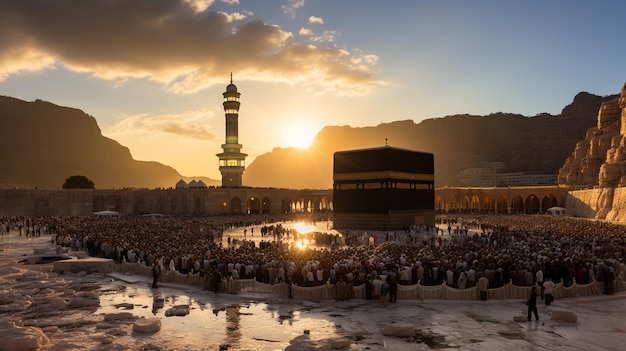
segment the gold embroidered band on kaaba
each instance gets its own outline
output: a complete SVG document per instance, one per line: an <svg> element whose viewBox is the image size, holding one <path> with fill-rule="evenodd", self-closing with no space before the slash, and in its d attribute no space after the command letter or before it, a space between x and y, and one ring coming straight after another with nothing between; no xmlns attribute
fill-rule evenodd
<svg viewBox="0 0 626 351"><path fill-rule="evenodd" d="M337 190L356 190L387 189L397 189L420 190L431 190L434 188L428 184L422 184L394 182L394 186L387 185L381 182L371 183L366 182L364 183L347 183L335 184L334 188Z"/></svg>
<svg viewBox="0 0 626 351"><path fill-rule="evenodd" d="M412 173L392 171L381 171L377 172L366 172L344 173L336 173L333 175L334 181L349 181L380 180L386 180L390 179L399 180L422 181L430 181L434 182L434 174L426 174Z"/></svg>

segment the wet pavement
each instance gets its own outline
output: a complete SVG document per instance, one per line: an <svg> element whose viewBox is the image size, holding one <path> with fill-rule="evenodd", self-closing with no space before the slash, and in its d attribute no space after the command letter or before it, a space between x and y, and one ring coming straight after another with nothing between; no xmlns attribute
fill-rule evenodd
<svg viewBox="0 0 626 351"><path fill-rule="evenodd" d="M551 319L552 309L539 305L540 321L525 321L526 307L523 300L459 301L426 300L422 302L401 300L383 307L377 301L357 300L340 301L324 300L317 302L287 299L257 294L215 294L197 287L164 283L157 289L150 289L150 277L115 273L106 275L93 274L57 275L49 272L46 280L27 282L11 279L9 274L3 274L0 280L2 295L24 295L47 289L60 280L67 280L74 290L90 290L96 292L100 302L96 309L40 314L37 325L58 325L57 331L49 334L49 343L40 350L256 350L328 350L333 341L344 340L350 344L344 350L420 350L443 349L481 350L622 350L626 342L626 294L604 295L556 301L553 306L577 314L577 323L558 322ZM33 253L33 248L44 250L51 247L49 238L24 238L13 234L0 236L0 267L9 273L9 267L25 270L47 271L49 265L25 265L17 262ZM148 334L132 332L132 321L104 322L104 315L129 311L134 318L160 318L162 326L160 331ZM414 333L411 337L384 336L383 327L400 324L413 326ZM0 312L0 319L31 318L36 313L28 310ZM41 328L49 332L49 327Z"/></svg>

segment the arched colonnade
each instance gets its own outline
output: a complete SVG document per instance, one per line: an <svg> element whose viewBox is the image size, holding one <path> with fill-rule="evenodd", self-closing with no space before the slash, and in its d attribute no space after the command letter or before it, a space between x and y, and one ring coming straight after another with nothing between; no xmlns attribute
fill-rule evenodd
<svg viewBox="0 0 626 351"><path fill-rule="evenodd" d="M569 188L556 186L531 186L527 187L501 187L483 188L449 187L437 188L435 192L435 210L440 213L496 213L509 214L524 213L528 214L545 212L548 208L559 206L564 207Z"/></svg>

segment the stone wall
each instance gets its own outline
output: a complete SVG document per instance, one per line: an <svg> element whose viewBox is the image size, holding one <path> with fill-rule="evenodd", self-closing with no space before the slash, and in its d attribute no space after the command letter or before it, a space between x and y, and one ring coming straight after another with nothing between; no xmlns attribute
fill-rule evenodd
<svg viewBox="0 0 626 351"><path fill-rule="evenodd" d="M613 198L612 207L605 219L614 222L622 223L626 224L626 188L621 187L615 189Z"/></svg>
<svg viewBox="0 0 626 351"><path fill-rule="evenodd" d="M571 191L567 194L566 207L570 215L577 217L590 218L606 220L613 222L626 224L626 188L621 187L617 188L601 188Z"/></svg>
<svg viewBox="0 0 626 351"><path fill-rule="evenodd" d="M0 216L88 216L97 211L112 210L124 215L147 214L180 215L215 215L257 213L270 213L277 214L292 211L292 206L297 206L296 211L311 211L328 210L332 208L333 195L332 190L300 190L240 187L236 188L161 189L145 190L118 189L114 190L84 189L60 189L56 190L40 189L0 189Z"/></svg>

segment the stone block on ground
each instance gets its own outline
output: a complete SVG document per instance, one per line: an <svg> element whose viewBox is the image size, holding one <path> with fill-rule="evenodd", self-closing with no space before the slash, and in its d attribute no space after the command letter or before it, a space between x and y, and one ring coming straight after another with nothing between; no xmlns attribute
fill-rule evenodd
<svg viewBox="0 0 626 351"><path fill-rule="evenodd" d="M172 307L174 308L169 309L165 312L165 316L167 317L174 316L185 316L189 314L189 306L187 305L180 305L176 306Z"/></svg>
<svg viewBox="0 0 626 351"><path fill-rule="evenodd" d="M133 317L132 313L128 312L121 312L119 313L109 313L104 315L104 320L107 321L114 321L126 319L132 319Z"/></svg>
<svg viewBox="0 0 626 351"><path fill-rule="evenodd" d="M391 323L393 324L388 324L384 326L382 331L383 335L403 337L409 337L415 335L415 330L412 324L404 323Z"/></svg>
<svg viewBox="0 0 626 351"><path fill-rule="evenodd" d="M49 343L49 339L39 328L31 327L20 327L11 322L0 323L0 349L5 350L22 350L26 351L33 350L38 350Z"/></svg>
<svg viewBox="0 0 626 351"><path fill-rule="evenodd" d="M67 305L67 303L63 298L57 297L51 299L49 305L52 309L56 309L56 310L65 308Z"/></svg>
<svg viewBox="0 0 626 351"><path fill-rule="evenodd" d="M133 326L133 332L150 333L160 331L161 327L161 322L159 318L143 318L136 320Z"/></svg>
<svg viewBox="0 0 626 351"><path fill-rule="evenodd" d="M558 322L575 323L577 323L577 315L573 312L569 310L561 308L550 308L552 317L551 319Z"/></svg>
<svg viewBox="0 0 626 351"><path fill-rule="evenodd" d="M336 340L331 340L330 343L330 349L344 349L349 348L351 343L350 342L348 339L338 339Z"/></svg>

